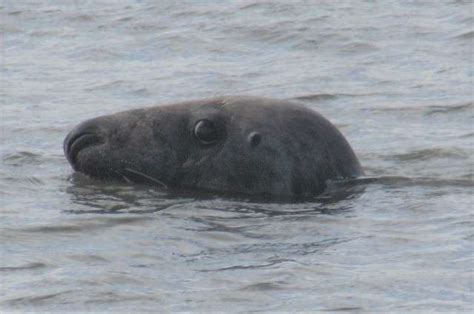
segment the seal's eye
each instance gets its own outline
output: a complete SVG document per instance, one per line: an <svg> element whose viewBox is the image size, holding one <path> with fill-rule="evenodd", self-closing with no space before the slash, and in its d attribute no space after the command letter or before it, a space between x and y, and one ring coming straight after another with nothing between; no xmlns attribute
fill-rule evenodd
<svg viewBox="0 0 474 314"><path fill-rule="evenodd" d="M204 120L200 120L195 124L193 133L196 138L202 143L206 145L212 144L216 142L219 138L219 133L217 128L214 123L208 120L202 119Z"/></svg>

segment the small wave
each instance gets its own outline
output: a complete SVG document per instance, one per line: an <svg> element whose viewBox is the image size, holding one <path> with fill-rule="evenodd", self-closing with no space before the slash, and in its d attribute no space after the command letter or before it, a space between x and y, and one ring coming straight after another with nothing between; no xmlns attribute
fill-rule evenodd
<svg viewBox="0 0 474 314"><path fill-rule="evenodd" d="M330 100L338 98L339 95L335 94L311 94L307 95L299 96L292 98L296 100L307 101L321 101Z"/></svg>
<svg viewBox="0 0 474 314"><path fill-rule="evenodd" d="M128 22L133 20L135 19L131 16L124 16L126 17L122 17L115 19L115 22L122 23Z"/></svg>
<svg viewBox="0 0 474 314"><path fill-rule="evenodd" d="M454 36L455 39L468 40L472 40L474 37L474 31L467 31L469 32L465 32L461 34Z"/></svg>
<svg viewBox="0 0 474 314"><path fill-rule="evenodd" d="M34 185L45 185L45 182L41 179L37 177L33 176L27 176L24 178L29 184Z"/></svg>
<svg viewBox="0 0 474 314"><path fill-rule="evenodd" d="M362 311L365 309L361 307L338 307L340 308L322 309L319 311L332 312L349 312L358 311Z"/></svg>
<svg viewBox="0 0 474 314"><path fill-rule="evenodd" d="M40 11L43 13L50 14L63 14L63 10L59 9L52 8L48 8Z"/></svg>
<svg viewBox="0 0 474 314"><path fill-rule="evenodd" d="M72 294L73 292L71 289L70 291L66 291L55 293L50 293L39 295L26 296L7 300L4 302L12 306L25 305L37 305L49 299L56 298L56 297L68 294Z"/></svg>
<svg viewBox="0 0 474 314"><path fill-rule="evenodd" d="M353 42L345 45L341 47L341 52L347 54L355 54L371 52L379 50L380 49L376 46L372 44L360 42Z"/></svg>
<svg viewBox="0 0 474 314"><path fill-rule="evenodd" d="M412 177L394 176L382 176L378 177L365 177L349 180L340 181L335 183L336 186L352 185L357 184L380 184L390 186L416 186L439 187L449 186L464 187L470 188L474 187L474 183L472 179L468 178L464 179L452 178L440 178L418 177L410 178Z"/></svg>
<svg viewBox="0 0 474 314"><path fill-rule="evenodd" d="M138 88L131 90L130 93L136 96L150 96L152 95L150 91L146 88Z"/></svg>
<svg viewBox="0 0 474 314"><path fill-rule="evenodd" d="M131 293L123 294L118 294L111 292L107 292L103 293L99 293L95 294L93 298L89 298L83 303L88 304L103 304L119 302L122 303L128 301L142 302L145 301L156 301L156 297L152 293L148 296L138 295L132 295ZM138 280L132 280L136 285L141 284ZM127 280L126 284L129 284L130 280ZM123 283L116 283L120 285L123 285Z"/></svg>
<svg viewBox="0 0 474 314"><path fill-rule="evenodd" d="M248 3L250 4L245 4L239 7L241 8L238 9L243 10L249 9L256 8L260 7L265 4L263 3Z"/></svg>
<svg viewBox="0 0 474 314"><path fill-rule="evenodd" d="M15 176L3 176L2 179L4 183L13 186L22 186L23 189L31 188L33 186L45 185L45 182L43 178L39 178L35 176L31 175L17 175Z"/></svg>
<svg viewBox="0 0 474 314"><path fill-rule="evenodd" d="M17 11L13 11L7 12L8 15L13 16L17 16L21 15L26 12L30 12L27 10L28 11L15 10Z"/></svg>
<svg viewBox="0 0 474 314"><path fill-rule="evenodd" d="M107 60L106 61L112 60L116 58L121 56L119 51L112 51L111 49L103 47L88 47L83 49L77 50L73 50L67 57L71 59L85 61L94 61L94 62Z"/></svg>
<svg viewBox="0 0 474 314"><path fill-rule="evenodd" d="M0 267L0 272L7 272L14 271L29 270L43 268L47 267L47 265L43 263L36 262L34 263L30 263L25 265L19 266L12 266Z"/></svg>
<svg viewBox="0 0 474 314"><path fill-rule="evenodd" d="M38 164L42 163L43 159L43 156L39 154L27 151L20 151L10 154L8 154L4 157L2 159L5 163L6 164L14 166L22 166L28 164Z"/></svg>
<svg viewBox="0 0 474 314"><path fill-rule="evenodd" d="M265 10L269 12L267 13L286 12L290 12L294 9L292 5L290 4L271 2L260 2L255 2L242 5L238 8L241 10Z"/></svg>
<svg viewBox="0 0 474 314"><path fill-rule="evenodd" d="M472 110L474 106L474 102L467 102L469 103L465 103L456 105L436 106L430 106L428 107L428 111L425 113L428 115L440 113L447 113L465 111L467 110L470 111Z"/></svg>
<svg viewBox="0 0 474 314"><path fill-rule="evenodd" d="M252 264L238 265L232 266L216 269L210 269L200 270L200 272L207 272L226 271L240 270L251 269L267 268L283 263L291 262L292 263L297 263L297 261L293 259L276 258L271 260L267 263L263 264Z"/></svg>
<svg viewBox="0 0 474 314"><path fill-rule="evenodd" d="M117 88L121 87L120 88L124 87L129 86L130 82L129 81L121 80L115 80L115 81L99 84L85 89L86 91L103 90L113 89Z"/></svg>
<svg viewBox="0 0 474 314"><path fill-rule="evenodd" d="M104 228L112 227L124 224L128 224L145 223L154 219L148 216L132 216L130 217L118 217L97 219L97 218L89 220L88 219L80 220L75 220L75 224L49 225L28 227L18 231L21 231L31 233L70 233L91 231L100 230Z"/></svg>
<svg viewBox="0 0 474 314"><path fill-rule="evenodd" d="M109 262L109 260L103 257L96 255L89 255L86 254L82 255L69 255L68 258L72 260L78 261L84 263L105 263Z"/></svg>
<svg viewBox="0 0 474 314"><path fill-rule="evenodd" d="M432 149L427 149L417 150L412 152L387 156L384 157L385 160L398 161L406 162L407 161L424 161L433 159L446 158L465 159L470 157L461 151L456 149L446 150L438 148L434 148Z"/></svg>
<svg viewBox="0 0 474 314"><path fill-rule="evenodd" d="M377 95L372 93L362 94L340 93L321 93L319 94L311 94L298 96L290 98L290 100L308 101L313 102L331 100L346 97L364 97Z"/></svg>
<svg viewBox="0 0 474 314"><path fill-rule="evenodd" d="M115 80L115 81L104 83L89 87L84 90L89 91L118 91L128 93L137 96L148 96L152 94L147 88L134 86L130 81L120 80Z"/></svg>
<svg viewBox="0 0 474 314"><path fill-rule="evenodd" d="M385 104L384 106L380 106L369 108L362 108L361 110L365 111L376 112L414 112L423 114L427 115L443 113L454 113L467 111L470 112L473 110L474 104L473 102L463 102L461 103L455 103L439 105L413 106L404 106L396 103L391 105ZM360 95L347 95L350 96L376 96L375 92L374 94ZM389 96L387 93L385 96Z"/></svg>
<svg viewBox="0 0 474 314"><path fill-rule="evenodd" d="M261 282L259 283L251 284L241 288L238 290L245 291L269 291L287 289L287 285L285 283L279 282Z"/></svg>
<svg viewBox="0 0 474 314"><path fill-rule="evenodd" d="M77 22L90 22L95 20L96 18L97 17L92 14L76 14L68 16L67 15L67 19L70 21Z"/></svg>
<svg viewBox="0 0 474 314"><path fill-rule="evenodd" d="M291 100L308 101L313 102L330 100L342 98L346 98L367 97L380 95L377 93L356 93L358 94L352 93L317 93L315 94L311 94L298 96L290 98L288 99Z"/></svg>
<svg viewBox="0 0 474 314"><path fill-rule="evenodd" d="M469 138L474 136L474 132L469 132L471 133L464 134L459 136L459 138Z"/></svg>

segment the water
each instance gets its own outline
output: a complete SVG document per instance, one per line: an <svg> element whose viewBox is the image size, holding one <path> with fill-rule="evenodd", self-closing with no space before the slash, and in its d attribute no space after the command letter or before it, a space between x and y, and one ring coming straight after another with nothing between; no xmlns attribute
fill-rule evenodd
<svg viewBox="0 0 474 314"><path fill-rule="evenodd" d="M472 311L474 283L472 190L473 144L473 5L471 1L357 1L145 1L4 1L0 2L1 48L1 148L0 152L1 260L1 306L3 310L80 311L296 311ZM73 126L85 119L126 109L227 94L244 94L294 99L320 111L341 129L357 153L369 178L331 195L305 203L281 204L210 195L169 195L152 187L105 183L73 174L62 153L62 139Z"/></svg>

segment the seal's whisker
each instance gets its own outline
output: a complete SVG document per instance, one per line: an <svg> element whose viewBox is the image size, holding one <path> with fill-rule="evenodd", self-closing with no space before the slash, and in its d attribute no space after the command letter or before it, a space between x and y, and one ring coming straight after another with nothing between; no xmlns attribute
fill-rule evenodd
<svg viewBox="0 0 474 314"><path fill-rule="evenodd" d="M167 189L168 187L168 186L159 180L155 178L138 171L130 168L124 168L124 170L128 171L135 174L139 175L156 183Z"/></svg>
<svg viewBox="0 0 474 314"><path fill-rule="evenodd" d="M122 177L126 182L130 184L131 183L132 183L134 182L130 180L130 179L120 172L116 171L113 171Z"/></svg>

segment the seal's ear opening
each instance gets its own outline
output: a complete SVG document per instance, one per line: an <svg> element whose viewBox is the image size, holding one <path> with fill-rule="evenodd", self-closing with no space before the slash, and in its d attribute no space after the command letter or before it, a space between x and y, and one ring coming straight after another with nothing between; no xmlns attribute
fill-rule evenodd
<svg viewBox="0 0 474 314"><path fill-rule="evenodd" d="M252 132L248 135L247 139L251 147L253 148L257 146L258 146L261 141L262 137L260 133L256 132Z"/></svg>

